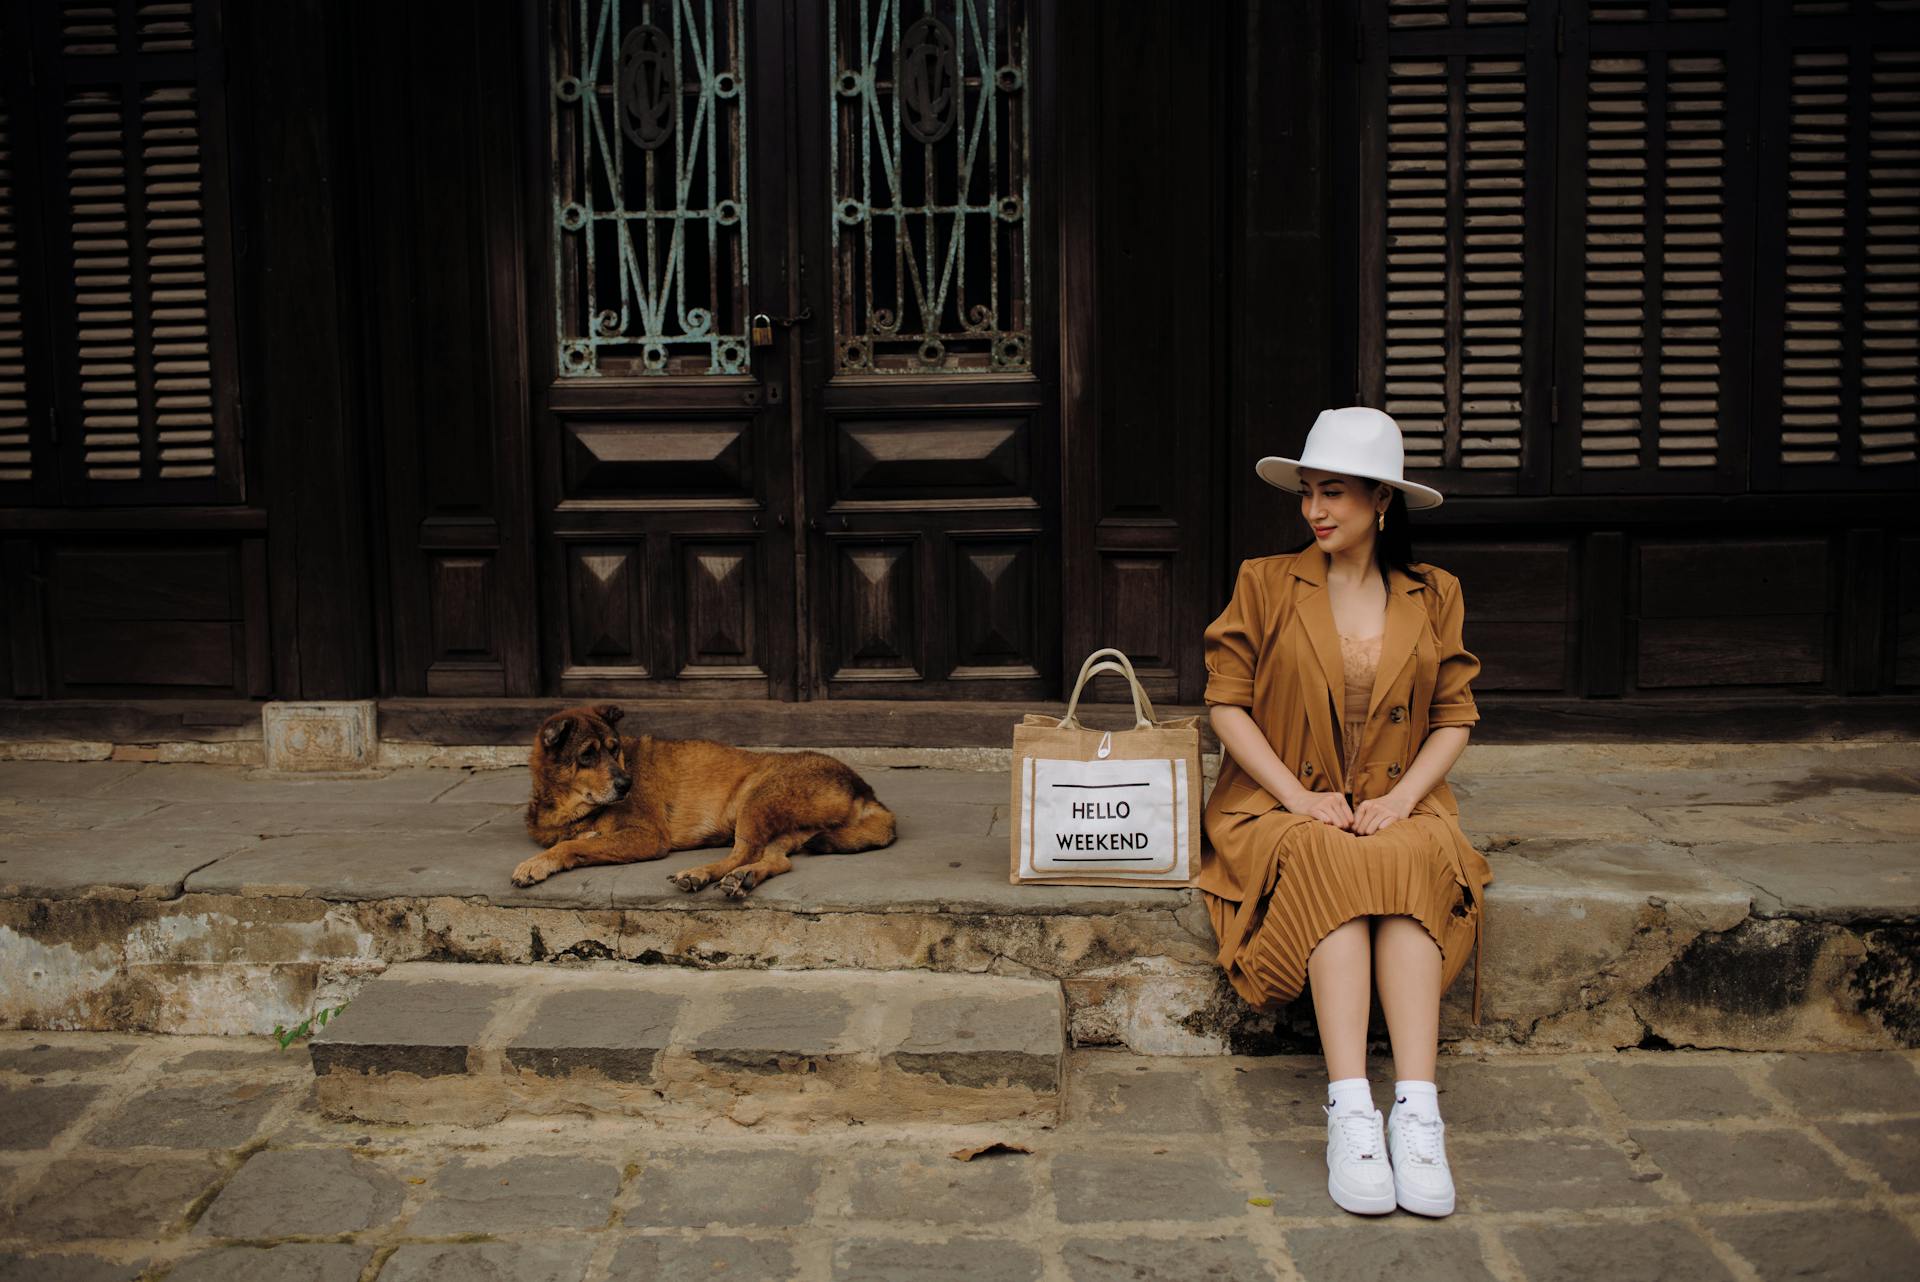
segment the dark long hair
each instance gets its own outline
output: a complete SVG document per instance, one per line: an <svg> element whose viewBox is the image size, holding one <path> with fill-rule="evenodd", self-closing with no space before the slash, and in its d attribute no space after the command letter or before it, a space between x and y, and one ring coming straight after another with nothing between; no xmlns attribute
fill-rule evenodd
<svg viewBox="0 0 1920 1282"><path fill-rule="evenodd" d="M1384 529L1375 533L1375 556L1383 581L1390 584L1389 570L1397 569L1419 582L1426 582L1425 575L1413 569L1412 532L1410 513L1403 490L1390 486L1390 497ZM1303 551L1314 546L1315 542L1311 536L1297 551Z"/></svg>

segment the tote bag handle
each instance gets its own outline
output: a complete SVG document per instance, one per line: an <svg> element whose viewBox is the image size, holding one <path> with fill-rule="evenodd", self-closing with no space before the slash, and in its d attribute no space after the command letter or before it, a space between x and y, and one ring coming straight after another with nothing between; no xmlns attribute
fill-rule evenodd
<svg viewBox="0 0 1920 1282"><path fill-rule="evenodd" d="M1104 672L1112 672L1125 678L1131 690L1136 718L1135 729L1148 728L1154 724L1154 709L1126 656L1118 649L1106 648L1094 652L1087 657L1076 681L1065 717L1058 723L1060 728L1081 728L1076 716L1077 705L1085 685L1091 676ZM1103 660L1103 655L1113 657Z"/></svg>

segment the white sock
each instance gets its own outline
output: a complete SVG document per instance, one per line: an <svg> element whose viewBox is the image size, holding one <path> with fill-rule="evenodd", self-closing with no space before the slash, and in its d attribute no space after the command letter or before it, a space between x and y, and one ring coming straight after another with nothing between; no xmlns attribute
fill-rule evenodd
<svg viewBox="0 0 1920 1282"><path fill-rule="evenodd" d="M1328 1086L1328 1107L1335 1113L1347 1113L1351 1112L1370 1113L1375 1110L1369 1081L1363 1077L1331 1081Z"/></svg>
<svg viewBox="0 0 1920 1282"><path fill-rule="evenodd" d="M1395 1084L1395 1112L1403 1112L1410 1116L1417 1116L1437 1120L1440 1116L1438 1106L1436 1085L1432 1082L1407 1080L1397 1080Z"/></svg>

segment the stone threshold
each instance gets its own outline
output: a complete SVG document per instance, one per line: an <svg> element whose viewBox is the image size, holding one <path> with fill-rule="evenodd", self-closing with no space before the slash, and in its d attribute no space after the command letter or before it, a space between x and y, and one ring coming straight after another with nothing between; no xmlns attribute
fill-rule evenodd
<svg viewBox="0 0 1920 1282"><path fill-rule="evenodd" d="M1789 743L1873 739L1913 742L1920 734L1920 696L1901 695L1851 699L1797 696L1776 701L1694 696L1593 700L1486 694L1475 743L1511 745ZM951 754L939 764L965 769L966 754L1007 750L1012 726L1029 710L1060 715L1060 704L899 700L812 701L633 699L620 701L649 732L668 737L714 737L744 745ZM263 766L268 758L262 727L262 703L249 700L11 701L0 707L0 760L132 761ZM420 765L486 768L523 763L525 748L541 719L576 699L378 699L374 768ZM1086 704L1089 725L1128 725L1128 710L1116 703ZM1161 705L1162 716L1201 715L1205 751L1218 751L1200 706ZM871 759L875 764L936 764L932 758Z"/></svg>
<svg viewBox="0 0 1920 1282"><path fill-rule="evenodd" d="M742 1124L803 1131L820 1123L1057 1121L1065 1049L1064 1009L1058 985L1030 979L908 971L722 971L645 970L605 965L571 968L411 963L395 966L371 982L310 1043L319 1105L330 1114L379 1123L481 1125L515 1114L600 1113L691 1123L722 1114Z"/></svg>

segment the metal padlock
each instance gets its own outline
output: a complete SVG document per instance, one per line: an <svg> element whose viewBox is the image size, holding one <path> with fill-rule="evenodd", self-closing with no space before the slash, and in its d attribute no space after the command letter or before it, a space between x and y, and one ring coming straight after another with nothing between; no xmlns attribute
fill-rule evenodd
<svg viewBox="0 0 1920 1282"><path fill-rule="evenodd" d="M767 347L773 343L773 326L770 316L764 313L754 314L751 321L750 338L753 347Z"/></svg>

